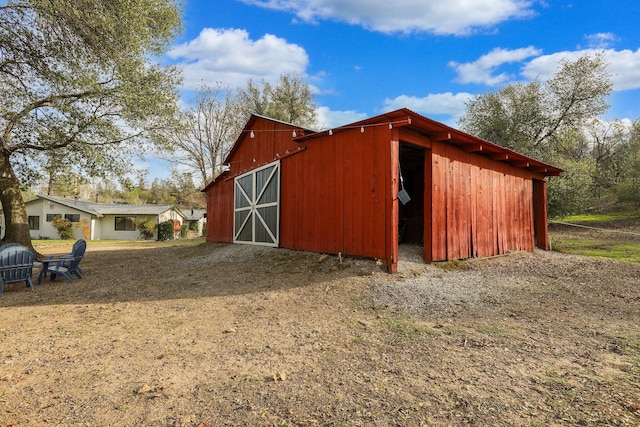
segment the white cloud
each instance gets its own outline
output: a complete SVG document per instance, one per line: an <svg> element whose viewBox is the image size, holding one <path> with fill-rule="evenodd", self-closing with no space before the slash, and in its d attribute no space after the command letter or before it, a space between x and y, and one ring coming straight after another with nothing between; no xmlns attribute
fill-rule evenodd
<svg viewBox="0 0 640 427"><path fill-rule="evenodd" d="M309 62L309 58L305 50L298 45L289 43L284 39L268 34L257 40L252 40L246 30L238 29L218 29L204 28L198 37L188 42L173 47L167 55L176 62L183 70L185 79L184 86L188 88L195 88L203 82L210 85L220 82L233 87L244 86L249 79L259 80L263 79L270 82L277 81L282 73L291 73L304 74Z"/></svg>
<svg viewBox="0 0 640 427"><path fill-rule="evenodd" d="M541 51L535 47L529 46L529 47L511 50L508 49L496 48L487 54L483 55L475 61L467 63L459 63L452 60L448 65L456 71L458 75L455 81L465 84L470 83L483 84L493 86L505 83L513 79L513 76L505 72L495 74L496 70L501 66L508 63L521 62L526 59L531 57L540 55Z"/></svg>
<svg viewBox="0 0 640 427"><path fill-rule="evenodd" d="M408 33L425 32L442 35L458 35L467 34L477 30L489 28L508 20L530 16L534 14L531 0L447 0L397 0L392 2L387 0L242 0L246 3L266 8L294 13L301 20L308 22L324 19L339 21L384 33Z"/></svg>
<svg viewBox="0 0 640 427"><path fill-rule="evenodd" d="M640 49L633 51L627 49L618 51L612 49L604 50L587 49L583 50L558 52L553 54L540 56L532 60L523 67L522 75L530 79L536 79L545 80L551 78L557 70L559 63L563 60L574 60L585 55L595 55L598 53L603 53L608 64L607 69L611 74L614 82L614 91L620 91L640 89Z"/></svg>
<svg viewBox="0 0 640 427"><path fill-rule="evenodd" d="M499 69L503 66L512 63L523 63L519 74L529 80L546 80L552 77L557 70L561 61L566 60L572 61L586 55L593 56L599 53L603 54L607 63L607 70L611 73L614 83L614 91L619 91L640 89L640 48L635 51L627 49L623 50L605 49L587 49L557 52L549 55L541 55L541 50L531 46L512 50L496 48L472 62L462 63L451 61L448 65L456 71L457 75L454 81L464 84L481 84L492 86L512 83L517 77Z"/></svg>
<svg viewBox="0 0 640 427"><path fill-rule="evenodd" d="M317 107L318 121L320 129L329 129L341 126L358 121L366 119L368 116L364 113L360 113L353 110L340 111L332 110L327 107Z"/></svg>
<svg viewBox="0 0 640 427"><path fill-rule="evenodd" d="M466 109L465 103L474 95L467 93L455 93L448 92L437 94L430 94L424 97L420 97L401 95L393 99L387 99L383 102L386 110L394 110L407 107L412 110L427 116L434 115L448 115L456 119L460 117Z"/></svg>
<svg viewBox="0 0 640 427"><path fill-rule="evenodd" d="M610 47L611 44L619 39L612 33L597 33L595 34L586 35L585 38L587 41L589 48L601 49L605 49Z"/></svg>

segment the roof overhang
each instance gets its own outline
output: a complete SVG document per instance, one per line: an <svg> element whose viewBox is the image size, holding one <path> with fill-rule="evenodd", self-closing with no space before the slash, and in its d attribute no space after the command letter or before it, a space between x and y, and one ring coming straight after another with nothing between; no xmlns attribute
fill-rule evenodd
<svg viewBox="0 0 640 427"><path fill-rule="evenodd" d="M432 141L441 141L458 147L464 151L476 153L497 161L502 161L515 167L526 169L547 176L557 176L564 172L560 168L547 164L491 142L484 140L418 114L408 109L404 108L346 125L316 133L303 135L293 139L297 142L311 141L317 138L349 129L359 128L363 130L368 127L377 126L387 126L391 129L400 127L415 132L428 138Z"/></svg>

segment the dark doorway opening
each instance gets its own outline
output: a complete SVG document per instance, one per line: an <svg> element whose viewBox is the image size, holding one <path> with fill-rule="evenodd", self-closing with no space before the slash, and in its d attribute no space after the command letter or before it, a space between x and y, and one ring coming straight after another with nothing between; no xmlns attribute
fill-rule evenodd
<svg viewBox="0 0 640 427"><path fill-rule="evenodd" d="M399 228L399 243L404 244L424 244L424 223L425 217L424 208L425 186L425 148L406 143L401 142L399 155L400 165L400 171L402 178L402 183L410 199L406 204L399 203L399 216L398 220Z"/></svg>

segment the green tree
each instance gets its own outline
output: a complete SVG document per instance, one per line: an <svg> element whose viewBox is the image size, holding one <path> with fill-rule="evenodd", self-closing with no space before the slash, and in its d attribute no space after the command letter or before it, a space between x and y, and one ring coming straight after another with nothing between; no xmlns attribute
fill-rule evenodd
<svg viewBox="0 0 640 427"><path fill-rule="evenodd" d="M557 159L551 159L553 163L564 170L563 174L559 177L556 177L548 181L548 213L549 217L563 217L584 212L589 206L592 199L593 187L593 177L596 167L594 159L575 160L558 157Z"/></svg>
<svg viewBox="0 0 640 427"><path fill-rule="evenodd" d="M243 118L243 125L251 114L261 115L292 124L307 128L312 128L317 125L317 107L314 95L309 85L303 81L299 74L281 74L279 83L275 86L263 81L260 85L250 80L245 88L239 90L238 99Z"/></svg>
<svg viewBox="0 0 640 427"><path fill-rule="evenodd" d="M553 157L560 137L571 131L582 131L586 124L607 111L608 107L606 99L613 89L612 78L606 70L607 64L602 54L591 56L584 56L572 61L563 61L554 76L545 82L520 83L508 86L496 92L475 96L467 104L467 110L459 122L462 129L474 135L533 157L544 160Z"/></svg>
<svg viewBox="0 0 640 427"><path fill-rule="evenodd" d="M634 122L629 134L627 140L618 147L615 154L619 170L618 173L619 179L619 183L616 189L618 201L622 203L627 203L633 205L636 209L640 208L640 118Z"/></svg>
<svg viewBox="0 0 640 427"><path fill-rule="evenodd" d="M535 158L557 165L565 170L564 174L549 181L549 216L564 216L584 210L589 205L594 193L594 180L602 178L599 168L607 163L610 155L608 151L611 141L603 139L597 147L602 148L600 155L595 153L593 137L601 131L594 127L598 117L609 109L606 100L613 87L612 79L606 68L607 64L602 53L594 56L584 56L572 61L563 61L552 78L544 82L517 83L506 87L496 92L475 96L467 104L467 109L459 123L462 129L477 136Z"/></svg>
<svg viewBox="0 0 640 427"><path fill-rule="evenodd" d="M173 117L177 98L176 86L179 81L178 70L151 63L150 58L163 52L181 27L180 8L172 0L142 0L134 2L123 0L6 0L0 7L0 168L0 199L5 215L7 228L5 239L31 246L24 202L20 195L20 182L31 182L47 161L48 154L54 151L61 168L70 167L91 176L102 176L109 172L122 171L129 165L127 154L149 141L158 144L166 143L158 131L166 126L167 117Z"/></svg>
<svg viewBox="0 0 640 427"><path fill-rule="evenodd" d="M622 177L622 173L620 161L625 161L621 157L617 155L619 147L625 144L629 136L629 132L626 126L620 121L616 120L608 122L604 122L600 120L592 120L585 129L589 138L591 149L591 156L595 162L594 183L594 187L596 192L595 196L600 197L607 190L617 185Z"/></svg>

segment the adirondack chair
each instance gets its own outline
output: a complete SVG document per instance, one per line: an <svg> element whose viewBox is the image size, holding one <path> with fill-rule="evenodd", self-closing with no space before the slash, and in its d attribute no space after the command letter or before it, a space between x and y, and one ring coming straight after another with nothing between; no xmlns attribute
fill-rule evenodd
<svg viewBox="0 0 640 427"><path fill-rule="evenodd" d="M4 283L10 283L14 282L25 281L26 285L31 288L32 293L34 290L32 275L33 264L35 257L35 253L29 249L19 244L11 243L0 246L0 295L3 295L3 287Z"/></svg>
<svg viewBox="0 0 640 427"><path fill-rule="evenodd" d="M40 284L43 277L50 273L50 280L55 280L58 275L63 275L68 281L73 281L72 274L75 274L78 278L82 278L82 271L79 265L84 256L86 249L86 242L83 238L75 242L73 246L70 254L55 256L50 256L46 259L42 261L43 266L38 279L38 283Z"/></svg>

